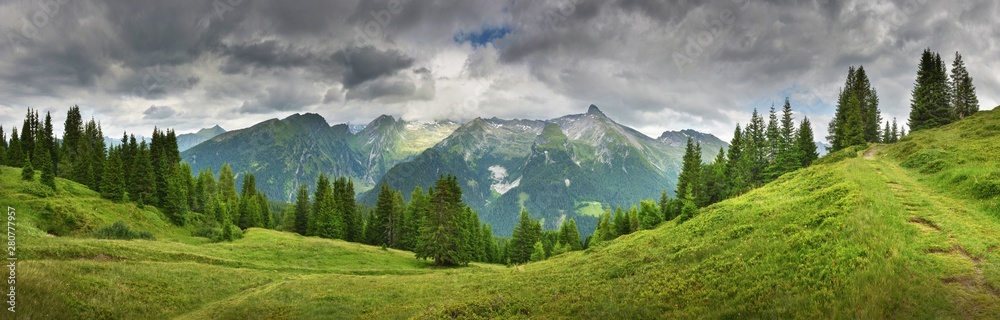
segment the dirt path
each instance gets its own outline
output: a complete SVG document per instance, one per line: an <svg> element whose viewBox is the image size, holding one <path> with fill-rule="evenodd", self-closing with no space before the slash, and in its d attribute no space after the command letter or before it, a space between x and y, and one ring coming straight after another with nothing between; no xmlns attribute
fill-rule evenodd
<svg viewBox="0 0 1000 320"><path fill-rule="evenodd" d="M866 150L863 156L864 159L868 159L870 160L875 158L876 153L882 149L882 146L875 146Z"/></svg>

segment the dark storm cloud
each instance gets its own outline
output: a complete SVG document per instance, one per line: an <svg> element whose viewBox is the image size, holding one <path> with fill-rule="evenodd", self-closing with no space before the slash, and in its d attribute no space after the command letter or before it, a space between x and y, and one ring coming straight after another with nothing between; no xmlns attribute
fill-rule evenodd
<svg viewBox="0 0 1000 320"><path fill-rule="evenodd" d="M277 111L291 111L300 110L304 107L317 103L321 100L320 93L309 88L298 87L285 84L287 85L277 85L269 87L263 92L250 99L243 102L238 109L239 113L252 114L260 114L269 113Z"/></svg>
<svg viewBox="0 0 1000 320"><path fill-rule="evenodd" d="M363 47L349 47L337 52L333 56L333 60L345 67L342 83L348 88L352 88L362 83L384 76L393 74L398 71L411 67L415 60L402 52L394 49L384 50L380 50L372 46L365 46Z"/></svg>

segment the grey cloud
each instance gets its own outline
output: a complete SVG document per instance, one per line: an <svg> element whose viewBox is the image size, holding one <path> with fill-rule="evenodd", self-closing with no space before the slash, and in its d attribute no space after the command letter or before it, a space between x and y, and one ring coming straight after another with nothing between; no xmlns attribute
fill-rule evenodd
<svg viewBox="0 0 1000 320"><path fill-rule="evenodd" d="M386 50L381 50L371 46L365 46L363 47L350 47L336 52L333 56L333 60L339 63L346 69L343 75L342 83L348 88L352 88L362 83L384 76L393 74L398 71L411 67L415 60L399 50L390 49Z"/></svg>
<svg viewBox="0 0 1000 320"><path fill-rule="evenodd" d="M269 113L279 111L289 111L302 110L307 107L320 102L321 98L319 93L311 91L306 88L296 87L288 85L277 85L270 87L250 100L244 101L238 109L239 113L250 114L254 114Z"/></svg>
<svg viewBox="0 0 1000 320"><path fill-rule="evenodd" d="M153 105L146 109L143 113L143 118L153 120L167 119L173 117L179 113L169 106L157 106Z"/></svg>

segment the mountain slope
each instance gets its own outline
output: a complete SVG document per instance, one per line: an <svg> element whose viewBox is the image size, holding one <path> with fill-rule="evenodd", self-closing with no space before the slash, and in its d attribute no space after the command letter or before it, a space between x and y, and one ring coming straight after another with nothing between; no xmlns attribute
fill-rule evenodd
<svg viewBox="0 0 1000 320"><path fill-rule="evenodd" d="M545 220L544 228L555 229L564 219L575 218L583 233L589 233L597 226L593 208L604 204L630 206L642 199L658 197L661 190L673 191L685 145L673 146L644 135L607 117L598 107L591 105L586 113L566 116L550 120L529 120L475 119L464 125L443 141L407 162L400 163L388 171L381 181L407 194L416 186L431 186L440 174L455 174L462 184L464 201L478 211L482 220L492 225L494 232L500 235L510 235L521 209L527 209L533 217ZM713 136L690 131L709 145L716 145L721 142ZM374 191L362 195L361 202L373 205L377 195Z"/></svg>
<svg viewBox="0 0 1000 320"><path fill-rule="evenodd" d="M290 202L299 185L309 186L311 191L320 173L332 176L343 176L351 178L355 184L355 190L362 191L371 189L382 175L395 164L405 160L431 146L456 128L457 124L446 121L430 123L407 122L388 116L378 117L354 135L346 124L330 126L322 116L315 114L296 114L281 120L272 119L247 128L223 133L181 153L183 160L189 163L195 172L204 168L212 168L213 172L218 173L223 163L228 163L238 175L244 172L255 173L257 181L265 181L260 187L271 199Z"/></svg>
<svg viewBox="0 0 1000 320"><path fill-rule="evenodd" d="M182 152L195 146L214 137L226 132L226 130L217 125L210 128L204 128L194 133L189 133L177 135L178 150Z"/></svg>

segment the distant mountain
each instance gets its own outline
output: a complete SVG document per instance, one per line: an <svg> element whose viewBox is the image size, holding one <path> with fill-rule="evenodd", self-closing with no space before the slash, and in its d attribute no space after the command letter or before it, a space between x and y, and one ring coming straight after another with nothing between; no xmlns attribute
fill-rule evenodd
<svg viewBox="0 0 1000 320"><path fill-rule="evenodd" d="M183 160L191 164L193 172L209 167L217 174L223 163L228 163L242 182L242 172L254 173L261 189L273 200L290 201L300 184L305 184L312 189L319 174L324 173L331 176L347 176L355 182L356 190L362 191L371 189L376 181L393 165L417 154L441 140L458 127L457 123L446 121L428 123L408 122L384 116L373 121L357 134L352 134L347 124L330 126L322 116L315 114L296 114L283 119L271 119L247 128L223 133L199 144L181 153Z"/></svg>
<svg viewBox="0 0 1000 320"><path fill-rule="evenodd" d="M201 129L195 133L189 133L177 135L178 150L182 152L227 131L217 125L213 126L215 127Z"/></svg>
<svg viewBox="0 0 1000 320"><path fill-rule="evenodd" d="M713 162L720 149L728 149L729 144L711 134L702 133L694 130L687 129L678 131L666 131L662 133L658 140L671 146L686 147L687 138L690 137L701 144L702 156L704 162Z"/></svg>
<svg viewBox="0 0 1000 320"><path fill-rule="evenodd" d="M831 145L823 142L817 142L819 141L815 142L815 143L817 150L818 155L821 157L827 154L828 154L828 148L832 147Z"/></svg>
<svg viewBox="0 0 1000 320"><path fill-rule="evenodd" d="M405 196L416 186L431 186L440 174L455 174L463 188L464 201L480 212L481 219L493 225L495 234L509 235L522 208L529 210L534 217L544 219L545 228L555 228L566 218L575 217L582 233L589 233L596 225L596 216L602 212L601 203L630 206L642 199L658 197L661 190L674 190L685 145L675 145L651 138L633 129L614 122L592 104L585 114L570 115L550 120L529 120L475 119L459 128L446 139L409 161L398 164L383 176L381 182L404 191ZM691 131L685 131L707 146L727 146L714 136ZM361 202L373 204L378 191L371 191L361 196ZM716 154L712 152L706 159L711 159Z"/></svg>

